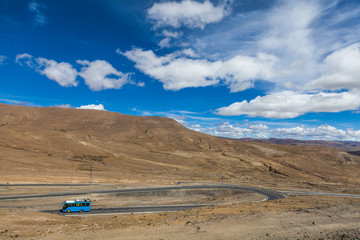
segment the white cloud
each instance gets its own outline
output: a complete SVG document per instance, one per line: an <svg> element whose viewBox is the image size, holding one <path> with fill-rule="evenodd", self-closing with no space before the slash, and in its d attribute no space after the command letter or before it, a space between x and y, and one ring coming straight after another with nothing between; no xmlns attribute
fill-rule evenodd
<svg viewBox="0 0 360 240"><path fill-rule="evenodd" d="M264 49L284 56L288 56L292 58L300 58L303 60L310 57L311 58L314 52L314 44L311 38L312 29L310 25L318 17L321 12L321 8L316 1L288 1L282 0L279 5L270 10L266 15L265 25L268 29L263 33L265 34L258 39L258 44Z"/></svg>
<svg viewBox="0 0 360 240"><path fill-rule="evenodd" d="M217 113L224 116L245 115L252 117L279 118L280 119L289 118L293 118L309 112L337 112L349 110L357 110L360 106L360 92L355 90L354 91L335 93L328 93L322 92L314 94L307 94L291 91L284 91L271 94L262 97L259 96L249 102L245 100L241 102L234 103L229 106L217 109Z"/></svg>
<svg viewBox="0 0 360 240"><path fill-rule="evenodd" d="M167 30L163 30L162 33L164 36L171 38L178 38L182 36L183 36L183 32L179 32L173 31L175 32Z"/></svg>
<svg viewBox="0 0 360 240"><path fill-rule="evenodd" d="M78 86L76 79L79 74L91 90L96 91L107 89L120 89L124 84L129 83L141 87L145 86L145 82L138 82L130 81L129 73L123 73L117 70L109 63L103 60L96 60L91 62L86 60L77 60L77 63L83 66L79 73L70 63L64 62L58 62L44 58L34 58L29 54L25 53L16 55L16 63L22 66L25 65L31 68L50 79L55 81L61 86L65 87Z"/></svg>
<svg viewBox="0 0 360 240"><path fill-rule="evenodd" d="M329 53L359 41L360 37L360 32L353 29L359 29L360 23L356 20L360 17L359 4L340 4L336 1L290 1L280 0L275 2L269 7L260 7L254 11L243 11L234 14L225 21L219 23L219 27L203 32L192 33L191 40L187 42L202 56L208 56L214 59L224 59L240 55L251 56L257 52L264 52L275 56L279 59L272 67L273 76L266 80L276 83L276 88L287 89L293 89L304 85L308 82L322 75L325 77L326 73L321 66L325 56Z"/></svg>
<svg viewBox="0 0 360 240"><path fill-rule="evenodd" d="M91 104L87 105L83 105L79 107L76 108L79 109L85 109L100 110L105 110L104 106L101 104L96 105L94 104Z"/></svg>
<svg viewBox="0 0 360 240"><path fill-rule="evenodd" d="M198 28L203 29L207 24L221 21L228 13L225 5L220 5L215 7L210 1L206 0L204 2L200 2L191 0L184 0L180 2L171 2L155 3L147 12L148 18L154 22L156 28L161 27L168 26L172 27L177 28L184 26L191 28Z"/></svg>
<svg viewBox="0 0 360 240"><path fill-rule="evenodd" d="M274 56L263 53L259 53L256 57L250 57L238 55L229 60L224 62L219 72L219 77L225 79L226 84L229 85L231 92L236 92L245 90L249 88L253 87L254 80L261 79L267 80L273 75L272 66L276 63L278 59Z"/></svg>
<svg viewBox="0 0 360 240"><path fill-rule="evenodd" d="M158 45L162 48L169 47L172 45L170 44L172 39L176 39L182 36L183 36L183 32L174 32L166 30L163 30L161 34L165 36L165 38L160 41Z"/></svg>
<svg viewBox="0 0 360 240"><path fill-rule="evenodd" d="M206 60L196 60L183 57L177 57L171 54L161 57L156 56L151 50L147 51L144 51L140 49L133 49L122 54L137 64L134 66L146 74L160 81L164 84L164 88L168 90L177 90L189 87L200 87L213 85L219 82L215 76L215 72L220 68L221 64L220 62L210 62Z"/></svg>
<svg viewBox="0 0 360 240"><path fill-rule="evenodd" d="M6 56L2 55L0 55L0 65L4 64L4 63L7 58Z"/></svg>
<svg viewBox="0 0 360 240"><path fill-rule="evenodd" d="M299 126L288 128L277 128L271 129L267 126L262 124L260 128L256 127L260 125L251 125L248 127L243 127L235 126L226 122L215 127L212 127L197 129L196 130L209 134L217 136L233 138L280 138L285 139L289 138L293 139L316 140L338 140L342 141L346 140L351 141L360 141L360 130L356 130L350 129L343 130L326 124L321 125L317 127L309 127Z"/></svg>
<svg viewBox="0 0 360 240"><path fill-rule="evenodd" d="M125 84L129 81L129 74L125 74L115 69L111 64L106 61L102 60L96 60L91 62L84 60L77 60L77 63L83 66L79 75L83 78L90 89L94 91L98 91L106 89L119 89Z"/></svg>
<svg viewBox="0 0 360 240"><path fill-rule="evenodd" d="M55 105L55 107L66 108L72 108L72 105L70 104L61 104L59 105Z"/></svg>
<svg viewBox="0 0 360 240"><path fill-rule="evenodd" d="M269 127L263 124L253 124L255 125L250 125L250 127L248 128L255 130L268 130L269 128Z"/></svg>
<svg viewBox="0 0 360 240"><path fill-rule="evenodd" d="M59 63L53 60L49 60L45 58L37 58L36 61L39 66L39 67L38 71L43 75L44 75L50 79L56 81L60 86L67 87L77 86L79 82L75 81L78 74L77 69L73 68L71 64L65 62L61 62Z"/></svg>
<svg viewBox="0 0 360 240"><path fill-rule="evenodd" d="M200 131L213 135L222 137L235 138L241 138L245 137L254 133L254 131L253 129L238 127L234 126L229 123L224 123L214 127L210 127L205 129L201 129Z"/></svg>
<svg viewBox="0 0 360 240"><path fill-rule="evenodd" d="M357 43L338 50L328 55L325 59L323 65L323 72L321 77L310 82L304 87L307 89L323 89L338 90L345 89L360 88L360 43Z"/></svg>
<svg viewBox="0 0 360 240"><path fill-rule="evenodd" d="M22 66L25 64L29 67L35 67L35 64L34 64L32 55L25 53L23 54L17 54L15 60L15 62Z"/></svg>
<svg viewBox="0 0 360 240"><path fill-rule="evenodd" d="M41 25L43 25L47 23L47 19L45 15L44 15L40 9L42 6L38 3L35 1L33 1L29 3L28 6L29 11L35 13L34 19L36 24Z"/></svg>
<svg viewBox="0 0 360 240"><path fill-rule="evenodd" d="M187 49L160 57L156 56L152 50L145 51L136 48L124 53L117 50L117 53L122 54L136 63L135 67L146 74L158 80L164 84L164 88L168 90L178 90L190 87L202 87L216 85L222 80L230 87L231 92L235 92L251 88L255 79L267 79L272 75L271 66L278 60L273 56L264 53L260 53L255 57L237 56L226 61L209 61L205 59L193 59L196 55L193 50Z"/></svg>
<svg viewBox="0 0 360 240"><path fill-rule="evenodd" d="M50 79L56 81L60 86L67 87L77 86L78 84L76 80L78 74L77 69L73 68L71 64L64 62L59 63L55 61L44 58L36 58L34 59L32 55L25 53L16 55L15 62L22 66L25 65L24 64Z"/></svg>
<svg viewBox="0 0 360 240"><path fill-rule="evenodd" d="M271 134L276 136L279 138L284 138L305 139L309 139L332 140L341 140L360 141L360 131L355 131L350 129L344 130L338 129L329 125L325 124L318 127L312 128L306 128L302 126L291 128L279 128L271 130Z"/></svg>
<svg viewBox="0 0 360 240"><path fill-rule="evenodd" d="M167 37L163 39L159 42L159 43L158 45L162 48L170 47L172 45L170 44L171 38Z"/></svg>
<svg viewBox="0 0 360 240"><path fill-rule="evenodd" d="M273 81L290 87L299 83L301 84L305 81L319 73L316 66L322 52L322 48L317 46L313 34L314 29L311 26L321 14L323 10L317 1L289 1L281 0L278 5L265 14L265 21L263 32L256 41L255 47L272 54L276 55L280 60L274 67L277 73L272 80Z"/></svg>

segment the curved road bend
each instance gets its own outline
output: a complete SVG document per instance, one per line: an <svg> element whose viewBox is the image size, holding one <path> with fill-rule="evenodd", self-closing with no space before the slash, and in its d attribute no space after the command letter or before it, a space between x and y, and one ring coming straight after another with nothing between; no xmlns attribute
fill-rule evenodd
<svg viewBox="0 0 360 240"><path fill-rule="evenodd" d="M350 194L331 193L311 192L289 191L274 191L269 189L265 189L253 187L235 185L225 184L211 184L203 185L200 184L196 185L167 186L159 187L135 188L102 189L65 192L60 192L44 194L17 196L0 197L0 201L3 200L24 199L31 198L39 198L63 196L69 196L82 195L96 193L115 193L119 194L124 193L124 194L132 193L151 192L169 190L176 190L187 189L191 190L198 189L225 189L246 191L255 192L263 195L267 198L264 200L274 200L284 198L286 197L282 194L311 195L318 195L360 198L360 195ZM98 214L121 213L157 212L170 211L178 211L197 207L212 206L210 205L198 204L200 205L182 205L164 206L130 207L104 208L92 209L90 213L81 213L84 214ZM46 210L42 212L55 213L59 213L59 210ZM61 184L61 186L76 186L73 184ZM65 215L77 215L80 213L71 213ZM5 185L9 187L14 185ZM50 184L46 184L48 187Z"/></svg>
<svg viewBox="0 0 360 240"><path fill-rule="evenodd" d="M178 190L187 189L191 190L202 189L225 189L246 191L255 192L264 195L266 198L266 200L274 200L284 198L282 194L272 190L253 187L242 186L226 184L219 185L219 184L211 185L192 185L170 186L157 187L137 188L130 188L108 189L85 190L81 191L61 192L56 192L45 194L28 195L18 196L14 196L0 197L0 201L3 200L10 200L32 198L57 197L58 196L69 196L90 194L99 193L115 193L119 194L124 193L149 192L169 190Z"/></svg>

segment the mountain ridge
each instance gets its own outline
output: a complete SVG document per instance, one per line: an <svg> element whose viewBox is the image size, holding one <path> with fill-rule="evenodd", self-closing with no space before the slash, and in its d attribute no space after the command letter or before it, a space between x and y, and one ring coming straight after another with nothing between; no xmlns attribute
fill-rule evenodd
<svg viewBox="0 0 360 240"><path fill-rule="evenodd" d="M0 169L0 182L89 182L89 170L94 169L94 182L140 183L150 183L155 182L167 184L185 180L198 181L220 181L221 177L227 182L263 185L295 185L308 186L323 185L328 187L341 186L355 186L359 184L360 157L336 149L307 146L291 146L249 142L221 138L190 130L172 119L161 117L140 117L105 111L58 108L24 107L0 104L0 158L3 168Z"/></svg>

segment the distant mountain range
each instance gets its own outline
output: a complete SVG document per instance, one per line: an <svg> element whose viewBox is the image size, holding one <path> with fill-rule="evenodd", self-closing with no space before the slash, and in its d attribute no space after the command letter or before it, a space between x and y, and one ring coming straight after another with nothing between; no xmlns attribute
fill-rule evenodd
<svg viewBox="0 0 360 240"><path fill-rule="evenodd" d="M241 141L254 142L263 143L278 144L282 145L303 146L312 146L323 147L334 148L355 154L360 154L360 142L350 141L336 141L314 140L308 140L286 139L279 139L277 138L263 139L247 138L238 139Z"/></svg>

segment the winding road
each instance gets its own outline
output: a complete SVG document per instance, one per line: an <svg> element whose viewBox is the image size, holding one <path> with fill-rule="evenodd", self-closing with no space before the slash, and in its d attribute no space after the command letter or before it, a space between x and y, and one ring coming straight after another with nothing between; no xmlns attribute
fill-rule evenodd
<svg viewBox="0 0 360 240"><path fill-rule="evenodd" d="M102 189L97 189L77 191L61 192L54 192L45 194L23 195L0 197L0 201L9 200L42 198L64 196L73 196L78 195L106 193L115 193L120 196L122 194L127 195L125 194L147 193L159 191L182 190L219 189L238 190L243 191L254 192L265 196L265 200L274 200L284 198L286 194L295 195L319 195L343 197L349 197L360 198L360 195L352 194L331 193L294 191L278 191L254 187L225 184L197 184L193 185L178 185L154 187L130 188ZM83 214L87 215L94 214L132 213L159 212L176 211L199 207L211 206L213 205L201 204L196 204L194 205L175 205L153 206L124 207L102 208L96 208L87 213L68 213L64 214L68 216ZM75 184L38 184L40 185L32 184L30 186L80 186ZM54 210L43 210L43 212L61 214L58 209ZM0 185L1 186L29 186L29 184L17 184L15 185Z"/></svg>
<svg viewBox="0 0 360 240"><path fill-rule="evenodd" d="M185 189L189 190L202 189L222 189L237 190L255 192L266 196L266 200L274 200L284 198L284 195L272 190L253 187L233 185L227 184L215 184L211 185L194 185L164 186L158 187L136 188L128 188L106 189L87 190L79 191L60 192L56 192L45 194L26 195L18 196L12 196L0 197L0 201L3 200L26 199L27 198L42 198L46 197L67 196L81 195L99 193L119 193L117 194L125 193L148 192L176 190L181 190ZM73 184L69 186L74 186Z"/></svg>

